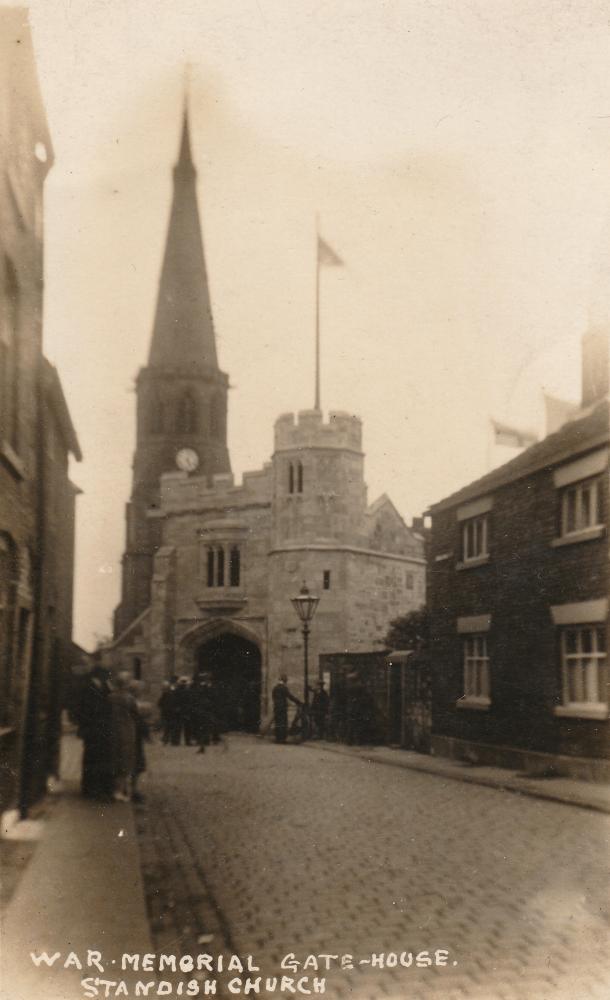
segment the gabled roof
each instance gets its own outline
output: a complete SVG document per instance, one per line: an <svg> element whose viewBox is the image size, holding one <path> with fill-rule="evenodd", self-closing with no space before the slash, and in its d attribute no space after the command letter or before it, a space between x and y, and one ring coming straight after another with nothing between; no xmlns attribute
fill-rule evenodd
<svg viewBox="0 0 610 1000"><path fill-rule="evenodd" d="M608 443L610 439L609 402L606 398L562 426L558 431L532 446L510 461L430 507L430 512L434 513L492 492L509 483L525 477L546 468L550 468L579 454Z"/></svg>
<svg viewBox="0 0 610 1000"><path fill-rule="evenodd" d="M382 493L375 501L368 505L366 513L369 517L373 517L385 507L390 507L401 523L408 531L409 529L404 519L387 493Z"/></svg>
<svg viewBox="0 0 610 1000"><path fill-rule="evenodd" d="M391 509L407 532L414 534L418 537L421 537L421 533L414 525L409 526L396 506L387 493L383 493L374 501L368 505L366 513L368 517L373 518L387 506Z"/></svg>
<svg viewBox="0 0 610 1000"><path fill-rule="evenodd" d="M390 504L396 510L394 505L387 494L383 493L374 501L368 505L367 512L369 515L373 515L383 508L386 504Z"/></svg>

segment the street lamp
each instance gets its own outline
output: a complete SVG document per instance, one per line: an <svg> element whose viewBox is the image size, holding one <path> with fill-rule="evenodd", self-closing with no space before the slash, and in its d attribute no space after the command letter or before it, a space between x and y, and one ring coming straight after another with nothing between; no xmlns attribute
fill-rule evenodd
<svg viewBox="0 0 610 1000"><path fill-rule="evenodd" d="M310 624L321 598L311 595L304 581L298 597L291 598L291 602L302 624L302 628L304 647L304 700L306 716L308 716L309 700L308 665L308 643L310 628Z"/></svg>

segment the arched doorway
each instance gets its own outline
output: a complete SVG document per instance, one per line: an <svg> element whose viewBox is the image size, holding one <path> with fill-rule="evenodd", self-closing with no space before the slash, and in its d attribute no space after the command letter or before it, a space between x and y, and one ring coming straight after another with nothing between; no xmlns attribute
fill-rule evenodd
<svg viewBox="0 0 610 1000"><path fill-rule="evenodd" d="M210 638L196 650L195 673L210 672L217 694L217 700L221 726L225 731L238 730L257 733L260 723L261 687L261 654L256 644L236 634L226 632Z"/></svg>

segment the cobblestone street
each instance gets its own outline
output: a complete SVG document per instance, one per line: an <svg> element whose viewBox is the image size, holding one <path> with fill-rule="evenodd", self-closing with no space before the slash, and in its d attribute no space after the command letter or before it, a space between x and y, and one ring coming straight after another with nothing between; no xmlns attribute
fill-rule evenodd
<svg viewBox="0 0 610 1000"><path fill-rule="evenodd" d="M227 750L217 746L198 756L193 748L150 746L145 806L138 808L143 866L157 951L252 954L263 976L299 976L280 968L281 959L292 951L301 962L310 954L353 955L355 969L316 973L326 977L326 995L335 998L496 998L537 1000L606 997L610 994L607 954L608 914L607 906L609 817L581 809L368 762L315 747L278 746L254 737L230 736ZM450 952L446 967L372 967L371 956L439 950ZM218 996L226 986L227 976L218 978Z"/></svg>

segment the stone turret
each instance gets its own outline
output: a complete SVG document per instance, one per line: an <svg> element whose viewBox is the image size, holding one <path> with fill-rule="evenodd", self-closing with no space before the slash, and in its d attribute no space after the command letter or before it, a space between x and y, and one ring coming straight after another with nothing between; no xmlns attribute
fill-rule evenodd
<svg viewBox="0 0 610 1000"><path fill-rule="evenodd" d="M273 459L275 545L351 541L364 530L363 521L366 508L366 489L363 476L362 425L358 417L342 412L331 412L327 423L318 409L299 412L296 419L293 414L282 414L275 423L275 447Z"/></svg>

